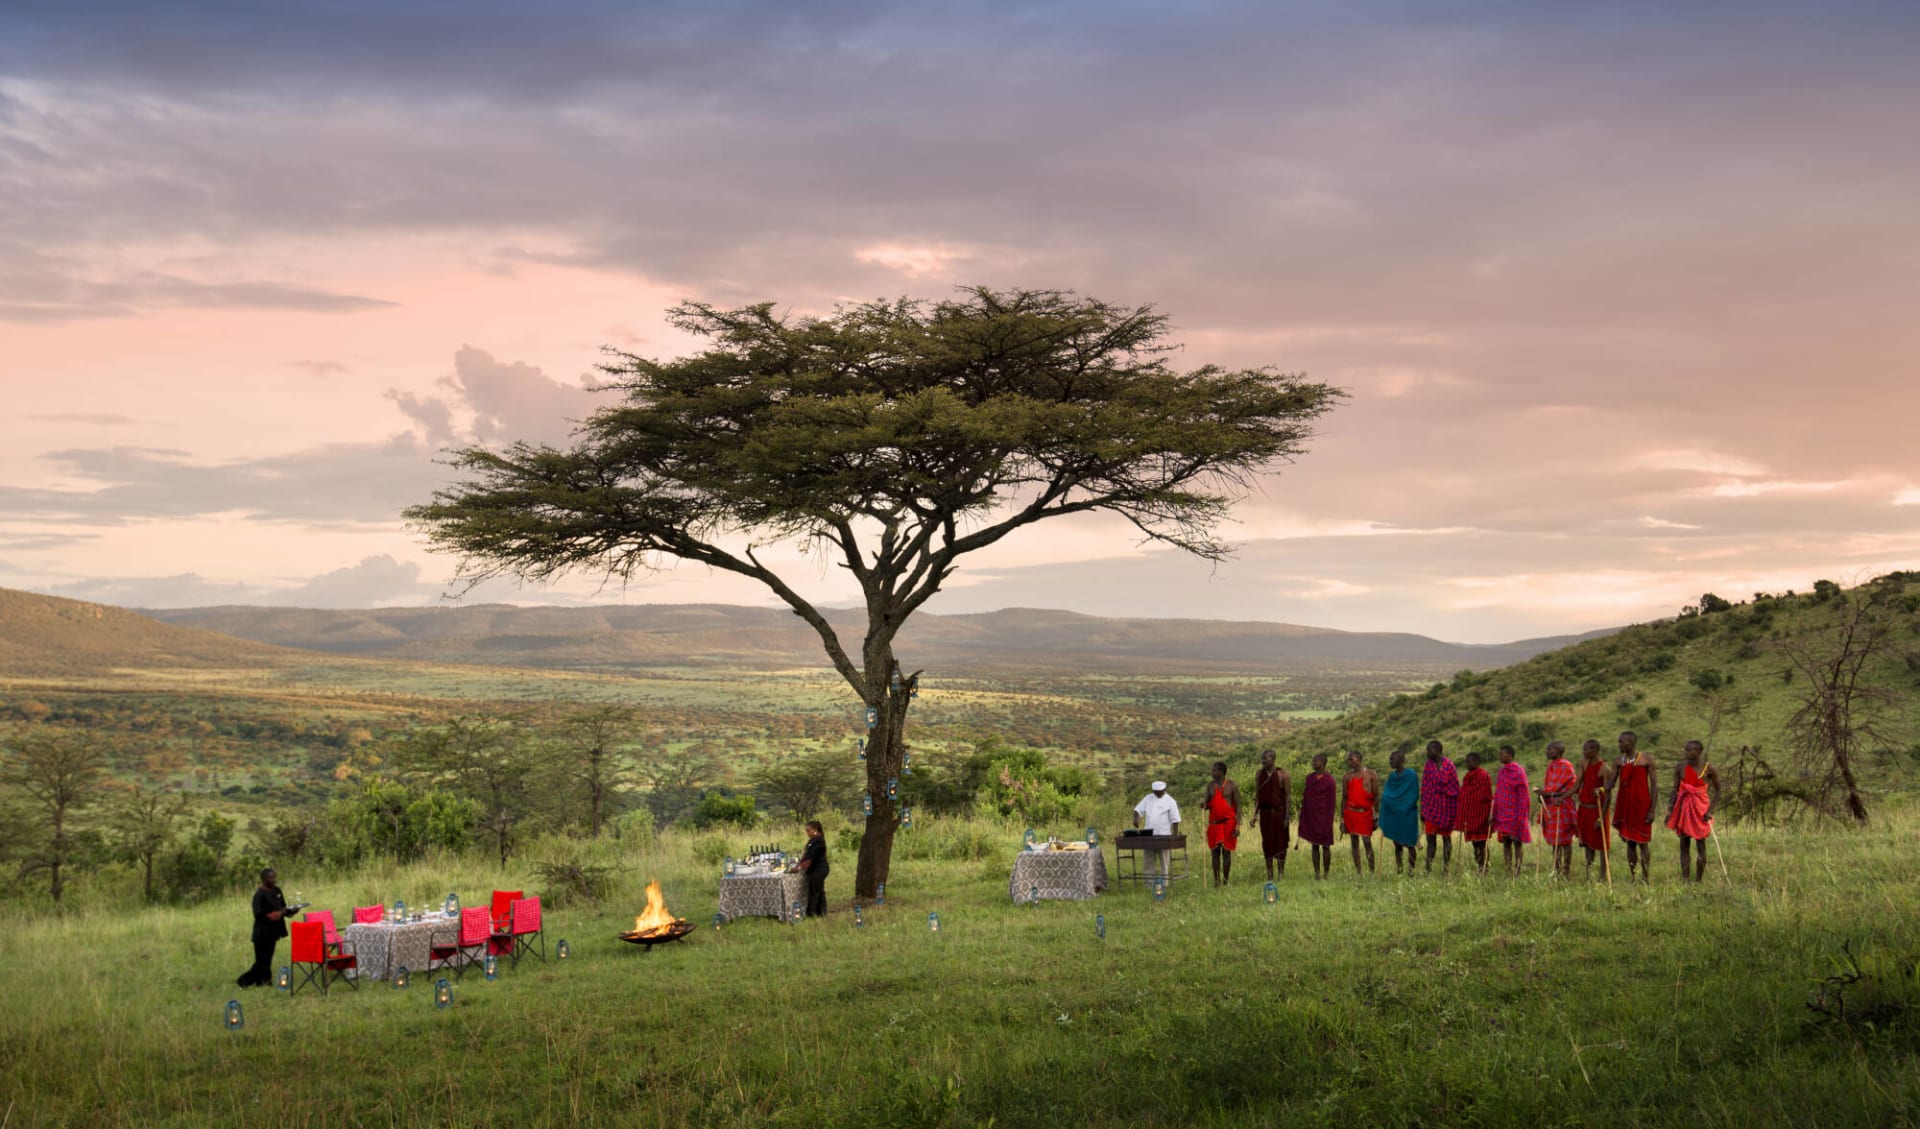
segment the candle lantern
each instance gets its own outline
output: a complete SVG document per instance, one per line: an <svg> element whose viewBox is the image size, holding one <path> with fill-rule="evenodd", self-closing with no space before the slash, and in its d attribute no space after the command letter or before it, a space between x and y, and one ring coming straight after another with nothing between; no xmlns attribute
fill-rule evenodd
<svg viewBox="0 0 1920 1129"><path fill-rule="evenodd" d="M1037 906L1040 896L1039 886L1033 884L1030 888L1029 904Z"/></svg>
<svg viewBox="0 0 1920 1129"><path fill-rule="evenodd" d="M941 925L939 916L937 912L930 912L928 915L928 927L930 932L937 933L940 931Z"/></svg>
<svg viewBox="0 0 1920 1129"><path fill-rule="evenodd" d="M887 799L893 800L898 798L899 790L899 782L897 777L893 778L889 778L887 786Z"/></svg>
<svg viewBox="0 0 1920 1129"><path fill-rule="evenodd" d="M724 874L731 876L736 872L736 864L734 859L730 856L725 859L724 868Z"/></svg>
<svg viewBox="0 0 1920 1129"><path fill-rule="evenodd" d="M901 689L902 681L899 669L896 667L893 671L891 677L891 688L895 693Z"/></svg>
<svg viewBox="0 0 1920 1129"><path fill-rule="evenodd" d="M410 982L410 971L405 965L401 965L396 968L392 982L395 989L406 989Z"/></svg>
<svg viewBox="0 0 1920 1129"><path fill-rule="evenodd" d="M1086 830L1086 842L1090 848L1098 847L1100 841L1100 837L1096 827L1090 825Z"/></svg>
<svg viewBox="0 0 1920 1129"><path fill-rule="evenodd" d="M395 899L393 906L393 910L396 921L403 923L406 921L407 908L404 899Z"/></svg>
<svg viewBox="0 0 1920 1129"><path fill-rule="evenodd" d="M570 958L570 947L567 940L561 939L558 943L556 951L557 960L564 961Z"/></svg>
<svg viewBox="0 0 1920 1129"><path fill-rule="evenodd" d="M794 901L791 906L791 921L797 924L805 917L805 904L801 901Z"/></svg>
<svg viewBox="0 0 1920 1129"><path fill-rule="evenodd" d="M1033 829L1029 827L1025 830L1023 840L1024 844L1030 846L1036 842L1036 835Z"/></svg>
<svg viewBox="0 0 1920 1129"><path fill-rule="evenodd" d="M878 712L876 708L872 707L868 707L865 712L865 717L866 727L870 730L877 726Z"/></svg>
<svg viewBox="0 0 1920 1129"><path fill-rule="evenodd" d="M436 1009L447 1009L453 1001L453 989L449 980L441 977L434 982L434 1001Z"/></svg>
<svg viewBox="0 0 1920 1129"><path fill-rule="evenodd" d="M225 1008L224 1024L227 1031L238 1031L244 1027L244 1020L242 1007L238 999L230 999Z"/></svg>
<svg viewBox="0 0 1920 1129"><path fill-rule="evenodd" d="M885 882L880 882L876 884L875 905L884 904Z"/></svg>
<svg viewBox="0 0 1920 1129"><path fill-rule="evenodd" d="M1264 888L1264 899L1267 905L1272 905L1277 903L1277 885L1273 882L1269 881Z"/></svg>
<svg viewBox="0 0 1920 1129"><path fill-rule="evenodd" d="M870 816L873 814L873 803L871 793L863 794L863 807L865 815Z"/></svg>
<svg viewBox="0 0 1920 1129"><path fill-rule="evenodd" d="M444 901L443 906L444 915L449 918L455 918L459 916L460 904L458 897L454 892L449 892Z"/></svg>
<svg viewBox="0 0 1920 1129"><path fill-rule="evenodd" d="M903 807L901 810L901 822L900 824L902 828L912 828L912 813L910 808Z"/></svg>
<svg viewBox="0 0 1920 1129"><path fill-rule="evenodd" d="M713 926L716 931L720 931L726 920L726 915L723 913L715 913L713 920Z"/></svg>
<svg viewBox="0 0 1920 1129"><path fill-rule="evenodd" d="M1165 878L1157 878L1154 882L1154 901L1159 902L1164 901L1165 897L1167 884Z"/></svg>
<svg viewBox="0 0 1920 1129"><path fill-rule="evenodd" d="M483 965L485 980L492 981L496 979L498 968L498 959L496 954L488 953L484 959Z"/></svg>
<svg viewBox="0 0 1920 1129"><path fill-rule="evenodd" d="M275 977L275 984L278 989L284 991L291 990L291 971L290 966L281 966Z"/></svg>
<svg viewBox="0 0 1920 1129"><path fill-rule="evenodd" d="M858 738L856 745L858 760L864 762L866 759L866 740L863 738Z"/></svg>
<svg viewBox="0 0 1920 1129"><path fill-rule="evenodd" d="M1098 938L1104 939L1105 933L1105 923L1104 914L1096 914L1096 934Z"/></svg>
<svg viewBox="0 0 1920 1129"><path fill-rule="evenodd" d="M856 903L853 908L854 921L854 925L859 928L864 926L864 917L862 907Z"/></svg>

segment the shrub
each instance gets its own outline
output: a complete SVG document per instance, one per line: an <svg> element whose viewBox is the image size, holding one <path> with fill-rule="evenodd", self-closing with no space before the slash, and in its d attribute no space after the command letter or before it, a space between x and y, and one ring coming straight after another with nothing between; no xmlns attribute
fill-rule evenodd
<svg viewBox="0 0 1920 1129"><path fill-rule="evenodd" d="M744 794L728 796L710 792L703 796L689 817L689 823L697 829L704 830L721 826L727 826L748 829L753 827L760 821L753 796Z"/></svg>

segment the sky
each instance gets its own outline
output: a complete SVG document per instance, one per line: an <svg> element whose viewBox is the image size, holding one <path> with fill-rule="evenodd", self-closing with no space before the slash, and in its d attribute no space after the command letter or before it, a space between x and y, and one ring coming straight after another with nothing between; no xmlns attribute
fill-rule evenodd
<svg viewBox="0 0 1920 1129"><path fill-rule="evenodd" d="M443 602L456 570L398 516L448 480L448 448L521 439L558 443L608 396L591 388L603 347L667 357L695 348L663 316L677 301L774 302L797 317L879 297L943 298L965 284L1067 289L1168 314L1179 365L1273 366L1347 389L1304 457L1263 477L1225 530L1238 552L1220 566L1143 544L1125 523L1094 516L1042 523L965 562L930 612L1049 606L1102 615L1257 619L1488 642L1667 617L1708 590L1733 599L1920 566L1920 316L1920 8L1906 4L1144 3L371 2L12 0L0 7L0 573L0 585L142 608L247 603L351 608ZM543 588L492 582L462 598L527 603L774 602L751 582L686 565L617 586L582 576ZM792 551L778 558L816 600L852 602L844 576Z"/></svg>

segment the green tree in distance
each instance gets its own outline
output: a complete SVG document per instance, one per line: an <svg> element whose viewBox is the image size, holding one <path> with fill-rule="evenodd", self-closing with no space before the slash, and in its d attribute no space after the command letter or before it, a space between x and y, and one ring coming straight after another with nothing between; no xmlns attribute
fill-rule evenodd
<svg viewBox="0 0 1920 1129"><path fill-rule="evenodd" d="M38 732L18 736L9 741L10 754L0 769L0 780L27 797L28 825L20 866L21 877L44 872L48 877L50 898L57 903L63 899L66 869L76 851L76 820L82 810L99 797L108 765L105 750L96 743L91 733Z"/></svg>
<svg viewBox="0 0 1920 1129"><path fill-rule="evenodd" d="M454 463L467 477L406 514L438 549L457 554L467 583L502 575L540 581L577 569L622 581L676 559L694 562L761 582L816 631L832 664L872 715L866 777L873 804L861 841L854 891L867 898L887 876L899 811L885 784L901 774L906 718L918 675L902 676L893 647L901 628L953 573L961 558L1038 521L1093 511L1120 514L1149 540L1216 561L1227 554L1217 523L1261 474L1305 451L1314 424L1344 393L1330 386L1264 369L1178 371L1168 363L1167 318L1148 307L1124 307L1059 291L980 288L937 303L904 299L847 306L826 317L786 318L767 303L729 310L688 302L671 311L673 325L711 343L703 352L664 362L614 350L603 367L623 401L593 413L568 450L527 444L461 450ZM849 648L813 604L757 552L770 541L792 541L827 553L860 586L867 619L864 637Z"/></svg>

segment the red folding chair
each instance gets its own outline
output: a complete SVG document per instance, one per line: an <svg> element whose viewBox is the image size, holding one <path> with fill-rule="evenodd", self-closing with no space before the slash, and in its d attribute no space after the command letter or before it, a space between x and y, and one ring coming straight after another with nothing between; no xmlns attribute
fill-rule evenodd
<svg viewBox="0 0 1920 1129"><path fill-rule="evenodd" d="M453 966L456 980L463 978L465 969L490 951L493 933L489 913L485 907L468 907L461 910L457 927L430 931L428 972Z"/></svg>
<svg viewBox="0 0 1920 1129"><path fill-rule="evenodd" d="M324 923L316 920L303 920L290 924L291 963L298 974L292 988L293 995L304 985L316 984L324 995L328 993L330 982L342 979L357 991L357 981L348 973L357 971L357 958L341 944L330 944L326 941Z"/></svg>
<svg viewBox="0 0 1920 1129"><path fill-rule="evenodd" d="M324 936L326 944L331 947L337 947L342 944L343 938L335 923L332 911L326 910L309 910L303 916L303 920L322 923L324 930Z"/></svg>
<svg viewBox="0 0 1920 1129"><path fill-rule="evenodd" d="M355 907L352 912L352 923L357 924L379 924L384 918L384 904L378 904L373 906L361 907Z"/></svg>
<svg viewBox="0 0 1920 1129"><path fill-rule="evenodd" d="M541 904L539 898L535 896L516 900L511 903L508 939L510 946L509 954L515 965L522 954L534 951L537 944L537 954L542 961L546 962Z"/></svg>
<svg viewBox="0 0 1920 1129"><path fill-rule="evenodd" d="M505 934L509 929L511 924L510 911L511 903L524 897L523 891L510 891L494 890L491 897L490 916L494 932Z"/></svg>

